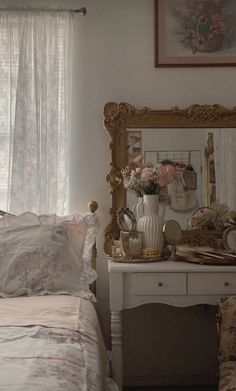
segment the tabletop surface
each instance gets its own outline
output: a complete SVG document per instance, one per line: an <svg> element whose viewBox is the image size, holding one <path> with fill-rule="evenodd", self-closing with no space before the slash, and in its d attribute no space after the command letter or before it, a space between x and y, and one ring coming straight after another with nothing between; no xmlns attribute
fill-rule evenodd
<svg viewBox="0 0 236 391"><path fill-rule="evenodd" d="M108 268L109 272L225 272L236 272L236 265L207 265L197 264L189 262L171 261L141 262L143 263L127 262L121 262L113 261L113 257L108 257Z"/></svg>

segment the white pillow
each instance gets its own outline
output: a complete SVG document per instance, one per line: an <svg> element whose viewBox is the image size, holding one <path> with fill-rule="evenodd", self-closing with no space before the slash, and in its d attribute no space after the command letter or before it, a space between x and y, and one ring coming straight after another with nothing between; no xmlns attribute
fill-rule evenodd
<svg viewBox="0 0 236 391"><path fill-rule="evenodd" d="M5 227L0 229L0 297L10 297L24 295L68 294L77 296L95 301L95 297L89 289L89 285L96 279L96 271L91 268L92 249L94 244L98 228L98 223L97 218L94 214L90 213L84 216L78 215L59 217L54 215L50 216L37 216L29 212L19 216L5 216L1 219L0 226Z"/></svg>

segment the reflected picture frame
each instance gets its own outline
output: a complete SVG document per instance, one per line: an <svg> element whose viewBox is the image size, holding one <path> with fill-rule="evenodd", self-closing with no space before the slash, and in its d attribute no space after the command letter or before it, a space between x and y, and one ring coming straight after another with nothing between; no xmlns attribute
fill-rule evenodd
<svg viewBox="0 0 236 391"><path fill-rule="evenodd" d="M197 176L196 172L192 171L185 170L183 174L183 178L185 183L186 190L196 190L197 188Z"/></svg>
<svg viewBox="0 0 236 391"><path fill-rule="evenodd" d="M155 67L205 67L232 66L236 66L236 3L228 0L219 1L211 0L155 0Z"/></svg>

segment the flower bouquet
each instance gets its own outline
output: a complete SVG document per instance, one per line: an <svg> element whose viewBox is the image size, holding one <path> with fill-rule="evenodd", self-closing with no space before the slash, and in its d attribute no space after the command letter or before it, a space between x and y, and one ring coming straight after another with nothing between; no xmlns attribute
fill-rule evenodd
<svg viewBox="0 0 236 391"><path fill-rule="evenodd" d="M175 167L170 164L165 165L163 164L157 164L155 167L152 163L143 164L135 161L126 167L122 170L123 182L124 187L128 190L134 192L139 198L146 194L155 194L159 195L161 189L167 186L173 179L175 172Z"/></svg>

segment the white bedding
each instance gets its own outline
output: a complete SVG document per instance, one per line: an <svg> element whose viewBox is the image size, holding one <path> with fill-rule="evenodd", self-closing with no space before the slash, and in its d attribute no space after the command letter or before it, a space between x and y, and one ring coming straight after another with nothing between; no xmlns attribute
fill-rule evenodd
<svg viewBox="0 0 236 391"><path fill-rule="evenodd" d="M21 297L0 299L0 391L100 391L117 389L111 380L107 378L107 356L95 309L92 303L87 300L70 296L58 295L54 296Z"/></svg>

